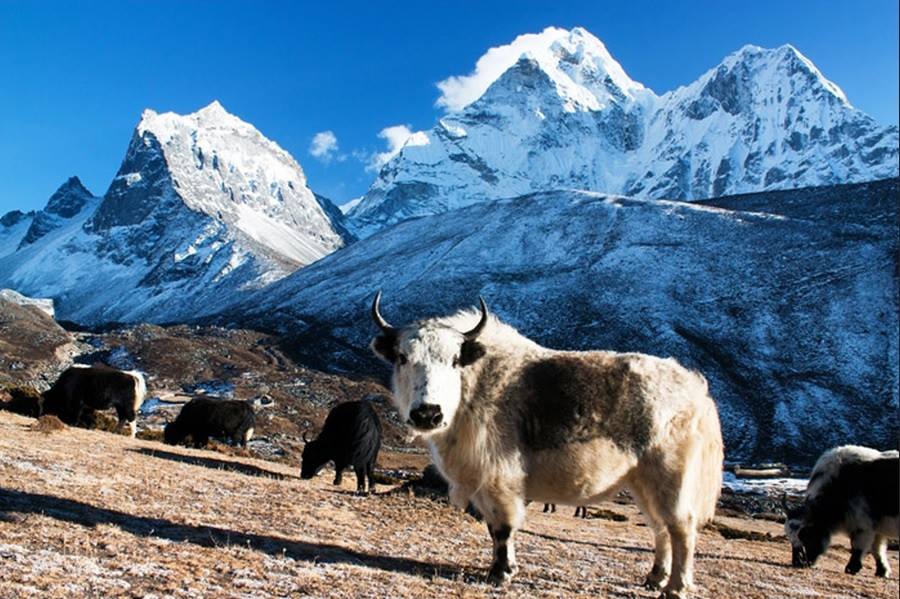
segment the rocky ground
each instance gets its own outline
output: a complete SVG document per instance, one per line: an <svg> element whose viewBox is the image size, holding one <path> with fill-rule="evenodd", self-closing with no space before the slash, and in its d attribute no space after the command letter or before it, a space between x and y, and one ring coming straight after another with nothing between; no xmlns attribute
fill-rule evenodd
<svg viewBox="0 0 900 599"><path fill-rule="evenodd" d="M16 397L27 403L73 361L104 364L146 372L150 397L139 419L139 440L103 432L59 427L6 411L0 411L0 598L95 596L155 597L384 596L653 596L637 587L651 560L650 536L626 495L602 506L590 506L588 520L572 518L573 507L560 506L556 514L542 514L540 505L530 506L528 523L518 542L522 571L510 588L501 592L481 584L488 562L488 540L482 524L448 506L442 493L420 483L420 473L430 460L420 447L408 444L379 382L325 374L298 365L279 339L254 331L208 327L138 325L99 332L67 331L38 309L1 304L0 317L0 401ZM778 519L778 493L772 489L754 494L724 491L717 520L701 535L697 576L701 597L740 596L897 597L897 579L876 580L871 564L856 578L842 574L848 553L844 539L813 571L789 569L790 553ZM385 426L385 449L378 458L380 487L374 497L356 498L352 474L340 489L332 487L330 471L310 482L297 479L303 431L317 431L332 405L361 397L373 400ZM182 402L199 395L253 400L257 405L257 439L245 450L213 443L208 452L158 444L161 428L176 415ZM897 572L896 548L890 557Z"/></svg>
<svg viewBox="0 0 900 599"><path fill-rule="evenodd" d="M0 296L0 389L9 386L25 385L35 387L49 385L58 373L61 366L71 359L78 351L74 336L61 327L52 317L34 305L22 305Z"/></svg>
<svg viewBox="0 0 900 599"><path fill-rule="evenodd" d="M73 361L86 364L102 363L118 368L145 372L148 386L148 397L138 422L140 436L159 440L164 425L174 419L184 402L199 395L251 400L257 403L256 437L245 455L297 464L302 448L302 434L307 431L314 437L331 407L341 402L366 398L373 401L384 426L384 444L394 447L404 445L404 434L387 402L387 390L376 381L325 374L299 365L284 354L277 338L253 331L215 327L137 325L100 332L66 331L48 316L35 308L18 306L0 301L0 401L8 400L12 391L42 391L49 387L64 367Z"/></svg>
<svg viewBox="0 0 900 599"><path fill-rule="evenodd" d="M635 508L625 500L592 507L588 521L573 518L568 507L561 506L556 514L542 514L540 505L532 504L517 546L522 570L508 589L496 590L482 583L490 555L484 525L427 494L415 493L408 485L380 486L372 497L355 497L352 476L336 489L327 471L312 481L299 481L295 467L252 458L169 446L150 441L79 429L35 431L35 419L0 411L0 597L380 597L457 596L570 597L575 596L652 597L637 585L651 562L650 536ZM874 578L871 560L857 577L842 573L848 554L843 538L812 571L789 568L790 552L777 521L721 514L699 539L697 569L698 597L898 597L897 552L891 551L892 577L886 580ZM401 470L419 469L422 455L387 452L379 462Z"/></svg>

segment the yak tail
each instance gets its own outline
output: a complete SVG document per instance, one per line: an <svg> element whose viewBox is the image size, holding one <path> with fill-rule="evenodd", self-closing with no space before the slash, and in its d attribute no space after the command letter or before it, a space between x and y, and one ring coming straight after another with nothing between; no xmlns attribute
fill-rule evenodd
<svg viewBox="0 0 900 599"><path fill-rule="evenodd" d="M147 392L146 382L143 374L137 371L127 371L127 374L131 375L134 379L135 383L134 403L133 408L136 415L145 399Z"/></svg>
<svg viewBox="0 0 900 599"><path fill-rule="evenodd" d="M248 400L244 403L249 409L245 410L243 418L238 430L242 431L242 441L245 446L254 435L255 421L255 413L252 402Z"/></svg>
<svg viewBox="0 0 900 599"><path fill-rule="evenodd" d="M722 485L724 453L720 422L714 401L707 394L707 400L700 409L697 422L697 438L699 442L695 448L696 453L692 462L688 467L695 469L694 475L694 508L698 527L712 520L715 514L716 504L721 492Z"/></svg>

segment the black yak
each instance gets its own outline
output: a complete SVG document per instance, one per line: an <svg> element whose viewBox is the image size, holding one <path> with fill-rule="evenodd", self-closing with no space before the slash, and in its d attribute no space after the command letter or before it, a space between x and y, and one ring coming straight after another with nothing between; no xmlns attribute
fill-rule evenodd
<svg viewBox="0 0 900 599"><path fill-rule="evenodd" d="M342 478L342 472L349 466L353 467L357 480L357 493L362 495L374 490L375 485L373 477L375 464L381 443L381 424L375 411L369 401L353 401L337 405L331 410L326 419L321 432L315 440L308 441L304 435L305 446L302 453L301 472L301 479L311 479L330 461L334 462L336 474L333 484L340 485ZM368 478L368 489L365 483Z"/></svg>
<svg viewBox="0 0 900 599"><path fill-rule="evenodd" d="M164 439L167 444L180 444L189 434L192 438L194 447L205 447L210 437L228 438L233 444L239 444L244 448L253 435L255 420L254 410L249 403L237 400L218 400L206 398L195 398L184 405L176 419L165 427Z"/></svg>

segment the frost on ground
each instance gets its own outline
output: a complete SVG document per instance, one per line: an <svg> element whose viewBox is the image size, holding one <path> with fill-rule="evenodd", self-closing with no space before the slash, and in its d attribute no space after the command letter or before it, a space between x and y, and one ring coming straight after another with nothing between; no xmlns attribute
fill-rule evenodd
<svg viewBox="0 0 900 599"><path fill-rule="evenodd" d="M805 491L807 483L807 479L783 477L779 478L749 479L736 477L733 473L727 472L724 475L723 486L735 493L766 494L766 495L777 494L784 492L795 495L801 494Z"/></svg>
<svg viewBox="0 0 900 599"><path fill-rule="evenodd" d="M71 428L46 435L29 430L32 419L0 411L0 597L256 597L463 596L562 597L576 596L653 597L638 585L652 561L650 535L635 508L626 502L611 502L593 509L589 520L573 519L566 511L543 515L540 505L530 505L527 524L517 540L521 572L508 589L500 592L482 584L489 558L489 542L483 525L443 503L381 485L373 497L355 497L351 475L340 488L332 487L328 471L312 481L299 481L295 466L162 445L105 433ZM897 597L897 553L891 552L892 579L875 579L871 562L855 578L842 573L848 554L844 539L812 571L789 568L790 552L778 522L720 514L715 527L704 530L699 540L697 569L698 597ZM420 455L385 454L380 461L401 468Z"/></svg>

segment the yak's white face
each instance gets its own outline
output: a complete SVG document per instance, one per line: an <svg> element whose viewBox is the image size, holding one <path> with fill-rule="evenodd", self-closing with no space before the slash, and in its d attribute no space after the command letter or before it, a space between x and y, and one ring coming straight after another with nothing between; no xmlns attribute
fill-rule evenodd
<svg viewBox="0 0 900 599"><path fill-rule="evenodd" d="M371 347L377 355L393 365L393 402L404 422L420 435L427 436L438 434L451 426L462 402L462 370L481 358L486 351L477 338L490 319L485 301L481 299L481 316L476 326L463 332L437 319L422 321L410 326L398 329L388 324L379 313L380 291L373 300L372 317L383 333L373 339Z"/></svg>
<svg viewBox="0 0 900 599"><path fill-rule="evenodd" d="M443 327L416 329L401 335L397 344L397 353L393 374L394 402L405 422L419 433L432 434L448 428L454 417L461 401L460 354L464 338L458 331Z"/></svg>
<svg viewBox="0 0 900 599"><path fill-rule="evenodd" d="M476 341L467 341L463 333L448 327L429 323L420 327L403 329L393 340L385 336L376 337L372 344L374 351L380 356L393 364L393 401L403 421L417 433L427 437L442 432L452 424L462 400L461 369L478 359L484 351Z"/></svg>

